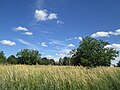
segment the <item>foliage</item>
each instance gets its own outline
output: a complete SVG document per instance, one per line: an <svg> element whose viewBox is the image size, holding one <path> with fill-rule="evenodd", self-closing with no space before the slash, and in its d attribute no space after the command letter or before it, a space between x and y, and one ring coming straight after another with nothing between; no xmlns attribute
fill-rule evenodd
<svg viewBox="0 0 120 90"><path fill-rule="evenodd" d="M91 66L89 67L104 66L110 66L111 62L111 60L114 60L116 56L117 58L118 54L118 53L115 49L111 48L105 48L105 46L109 44L109 43L102 40L98 40L94 38L90 37L87 37L83 38L83 41L81 41L79 47L75 50L72 52L74 53L72 57L73 59L73 63L72 61L73 65L74 65Z"/></svg>
<svg viewBox="0 0 120 90"><path fill-rule="evenodd" d="M17 58L13 55L12 55L8 57L7 62L10 64L17 64L18 62Z"/></svg>
<svg viewBox="0 0 120 90"><path fill-rule="evenodd" d="M55 65L55 61L52 59L48 59L45 57L41 58L41 59L39 63L41 65Z"/></svg>
<svg viewBox="0 0 120 90"><path fill-rule="evenodd" d="M68 57L64 57L63 60L61 57L59 60L59 65L72 65L72 58Z"/></svg>
<svg viewBox="0 0 120 90"><path fill-rule="evenodd" d="M33 64L34 65L40 62L41 56L42 55L38 52L40 51L34 50L25 49L20 51L16 54L18 61L18 63L21 64L27 64L32 65Z"/></svg>
<svg viewBox="0 0 120 90"><path fill-rule="evenodd" d="M102 67L87 69L88 68L69 66L52 66L28 65L0 65L0 90L120 90L120 70L118 67L112 68L114 67Z"/></svg>
<svg viewBox="0 0 120 90"><path fill-rule="evenodd" d="M118 67L120 67L120 60L117 64Z"/></svg>
<svg viewBox="0 0 120 90"><path fill-rule="evenodd" d="M5 64L6 62L6 58L3 51L0 51L0 64Z"/></svg>

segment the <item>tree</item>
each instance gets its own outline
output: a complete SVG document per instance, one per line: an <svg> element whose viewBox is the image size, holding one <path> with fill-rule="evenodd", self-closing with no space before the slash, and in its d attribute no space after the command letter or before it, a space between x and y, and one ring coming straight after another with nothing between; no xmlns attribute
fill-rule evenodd
<svg viewBox="0 0 120 90"><path fill-rule="evenodd" d="M117 64L118 67L120 67L120 60Z"/></svg>
<svg viewBox="0 0 120 90"><path fill-rule="evenodd" d="M69 57L65 57L62 59L61 57L59 60L59 64L62 65L71 65L72 60L71 62L72 59Z"/></svg>
<svg viewBox="0 0 120 90"><path fill-rule="evenodd" d="M54 59L49 59L49 61L51 65L55 65L55 63Z"/></svg>
<svg viewBox="0 0 120 90"><path fill-rule="evenodd" d="M63 65L62 60L62 58L59 58L59 65Z"/></svg>
<svg viewBox="0 0 120 90"><path fill-rule="evenodd" d="M104 66L110 66L111 62L111 60L112 60L116 59L114 58L118 56L118 52L114 49L112 48L108 48L104 46L109 45L109 43L102 40L98 40L94 38L88 36L84 38L83 37L83 41L81 41L79 47L75 50L73 50L73 54L74 53L72 57L73 59L73 63L72 61L73 65L74 65L91 66L89 67Z"/></svg>
<svg viewBox="0 0 120 90"><path fill-rule="evenodd" d="M17 58L13 55L12 55L8 57L7 62L10 64L17 64L18 63Z"/></svg>
<svg viewBox="0 0 120 90"><path fill-rule="evenodd" d="M6 63L6 58L3 51L0 51L0 64L2 64Z"/></svg>
<svg viewBox="0 0 120 90"><path fill-rule="evenodd" d="M41 53L40 55L39 51L35 50L24 49L20 51L16 54L18 61L19 64L27 64L32 65L33 64L34 65L40 62L41 57Z"/></svg>

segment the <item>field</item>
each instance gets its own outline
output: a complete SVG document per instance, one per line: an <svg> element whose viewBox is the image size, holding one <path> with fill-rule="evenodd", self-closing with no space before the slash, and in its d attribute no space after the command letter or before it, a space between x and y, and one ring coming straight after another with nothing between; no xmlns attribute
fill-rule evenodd
<svg viewBox="0 0 120 90"><path fill-rule="evenodd" d="M27 65L0 65L0 90L120 90L120 68L108 67L103 67L93 68L89 69L81 67L65 66L41 66L37 65L33 66Z"/></svg>

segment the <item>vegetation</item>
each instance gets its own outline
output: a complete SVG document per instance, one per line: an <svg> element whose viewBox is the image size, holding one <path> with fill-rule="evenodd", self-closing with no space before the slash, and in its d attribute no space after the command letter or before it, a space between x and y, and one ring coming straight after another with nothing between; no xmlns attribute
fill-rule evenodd
<svg viewBox="0 0 120 90"><path fill-rule="evenodd" d="M18 61L18 63L21 64L27 64L31 65L34 64L35 66L35 64L40 62L41 56L42 55L38 53L40 52L36 50L34 50L25 49L20 51L16 54Z"/></svg>
<svg viewBox="0 0 120 90"><path fill-rule="evenodd" d="M5 64L6 62L6 58L3 51L0 51L0 62L1 64Z"/></svg>
<svg viewBox="0 0 120 90"><path fill-rule="evenodd" d="M110 61L114 59L114 58L118 56L118 52L115 49L111 48L106 48L104 47L110 43L106 42L102 41L104 40L97 40L93 38L89 37L85 37L81 43L80 41L80 44L78 48L70 52L72 57L68 57L60 58L58 63L53 60L54 59L49 59L45 57L41 58L41 56L40 52L36 50L24 49L18 52L15 56L13 55L9 56L6 60L6 58L2 50L0 53L0 64L1 62L0 69L0 90L120 90L120 71L119 67L111 68L113 67L99 67L102 66L110 66L111 62ZM25 64L23 65L10 65L12 64ZM118 62L118 66L120 66L120 62ZM57 66L51 66L51 65L60 65ZM95 68L89 68L91 67L97 67ZM60 66L61 64L65 66L62 66ZM66 66L65 65L70 65L71 66ZM47 66L42 66L42 65L46 65ZM75 65L76 67L72 66Z"/></svg>
<svg viewBox="0 0 120 90"><path fill-rule="evenodd" d="M0 90L120 90L120 69L116 67L117 68L107 67L101 67L86 69L88 68L69 66L51 66L27 65L0 65Z"/></svg>
<svg viewBox="0 0 120 90"><path fill-rule="evenodd" d="M0 63L3 64L19 64L34 65L38 64L41 65L55 65L55 61L53 59L49 59L45 57L41 58L41 53L40 55L39 51L35 50L24 49L22 50L18 52L17 52L16 56L12 55L10 55L7 59L7 61L4 55L3 51L1 51L0 56Z"/></svg>
<svg viewBox="0 0 120 90"><path fill-rule="evenodd" d="M72 65L72 58L68 57L64 57L63 60L61 57L59 60L59 65Z"/></svg>
<svg viewBox="0 0 120 90"><path fill-rule="evenodd" d="M120 67L120 60L117 64L118 67Z"/></svg>
<svg viewBox="0 0 120 90"><path fill-rule="evenodd" d="M7 61L5 56L2 50L0 53L0 63L3 64L19 64L36 65L36 64L43 65L66 65L83 66L91 67L102 66L110 66L111 64L111 60L114 60L118 55L118 51L114 50L116 49L110 48L106 48L106 45L109 45L109 43L102 40L98 40L94 38L88 36L88 37L83 38L83 39L80 43L79 47L70 52L71 53L71 57L67 57L61 58L59 59L59 63L55 62L54 59L49 59L45 57L41 58L41 56L40 52L36 50L24 49L18 52L17 52L16 56L12 55L7 58Z"/></svg>
<svg viewBox="0 0 120 90"><path fill-rule="evenodd" d="M87 37L82 39L84 40L81 42L80 43L79 47L75 50L75 54L71 57L74 59L73 62L74 65L91 66L89 67L104 66L110 66L111 64L111 60L112 60L116 59L114 58L118 56L118 52L112 48L105 48L105 46L109 44L109 43L102 40L96 40L95 38Z"/></svg>
<svg viewBox="0 0 120 90"><path fill-rule="evenodd" d="M118 56L118 51L114 50L116 49L111 48L107 48L104 46L109 45L109 43L102 40L98 40L94 38L90 37L85 37L80 43L79 47L71 52L71 54L73 54L71 58L69 59L66 57L62 59L64 60L59 60L60 62L62 61L62 64L65 65L70 65L68 64L74 65L78 65L90 67L103 66L110 66L111 64L111 60L112 60L116 59L114 58Z"/></svg>
<svg viewBox="0 0 120 90"><path fill-rule="evenodd" d="M12 55L8 57L7 62L10 64L17 64L18 63L17 58L13 55Z"/></svg>

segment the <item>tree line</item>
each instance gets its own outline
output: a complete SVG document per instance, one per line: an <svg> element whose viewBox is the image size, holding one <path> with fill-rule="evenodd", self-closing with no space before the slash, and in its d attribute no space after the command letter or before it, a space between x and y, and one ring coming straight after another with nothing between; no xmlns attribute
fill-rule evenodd
<svg viewBox="0 0 120 90"><path fill-rule="evenodd" d="M102 66L110 66L111 64L111 60L115 60L116 59L114 58L119 56L119 52L113 48L105 47L110 44L109 43L105 41L101 40L98 40L94 38L88 36L84 38L83 39L79 44L78 48L74 49L75 50L70 51L71 56L69 57L60 58L58 62L57 62L53 59L49 59L45 57L41 58L41 56L40 52L36 50L24 49L16 53L18 54L14 55L10 55L7 59L5 56L3 51L0 52L0 63L3 64L21 64L34 65L38 64L43 65L66 65L83 66L91 67ZM120 62L119 61L118 66L120 66Z"/></svg>
<svg viewBox="0 0 120 90"><path fill-rule="evenodd" d="M10 55L7 59L5 56L2 50L0 53L0 63L3 64L19 64L34 65L38 64L43 65L47 65L52 64L50 65L55 65L55 61L53 59L49 59L45 57L41 58L41 53L40 55L39 51L36 50L24 49L22 50L18 52L17 52L16 56L14 55Z"/></svg>

